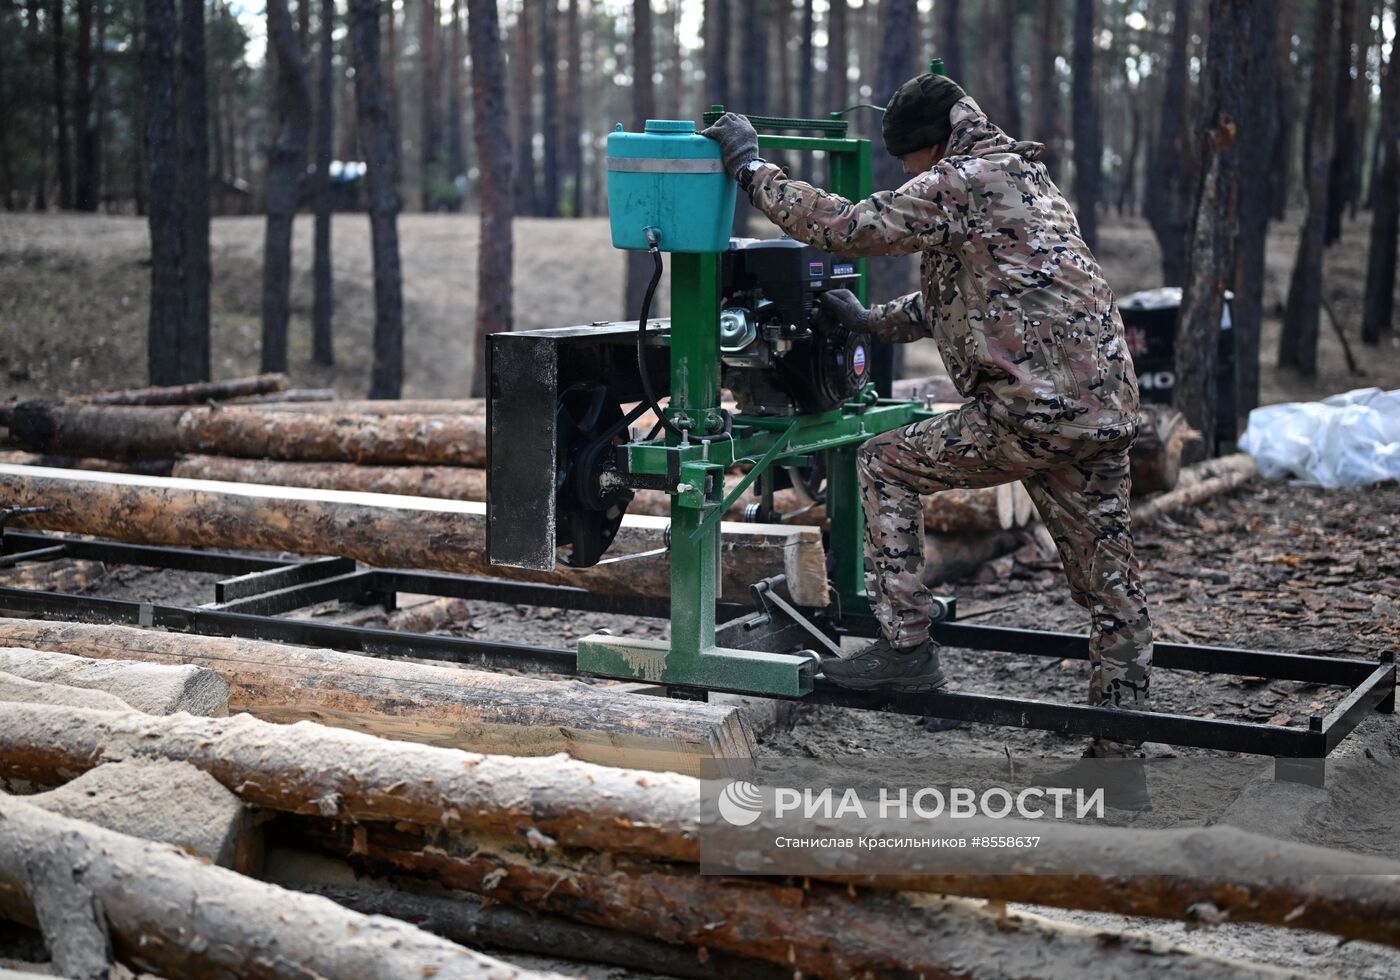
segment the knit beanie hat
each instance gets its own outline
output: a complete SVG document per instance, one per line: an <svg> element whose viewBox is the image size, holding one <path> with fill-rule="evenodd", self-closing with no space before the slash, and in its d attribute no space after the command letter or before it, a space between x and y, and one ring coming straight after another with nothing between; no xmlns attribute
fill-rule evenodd
<svg viewBox="0 0 1400 980"><path fill-rule="evenodd" d="M896 157L946 141L951 134L950 111L954 104L966 96L964 91L954 80L942 75L922 74L902 84L889 102L883 117L882 130L887 152Z"/></svg>

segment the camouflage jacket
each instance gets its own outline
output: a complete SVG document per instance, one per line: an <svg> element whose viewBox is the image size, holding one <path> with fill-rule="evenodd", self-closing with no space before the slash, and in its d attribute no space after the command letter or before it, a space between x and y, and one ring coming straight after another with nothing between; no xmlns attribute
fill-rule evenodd
<svg viewBox="0 0 1400 980"><path fill-rule="evenodd" d="M1137 424L1137 383L1115 300L1081 234L1072 210L1039 161L1042 144L1013 140L990 123L972 98L962 99L951 110L952 133L944 159L897 190L879 192L856 204L788 176L772 164L759 168L749 189L752 203L795 239L844 256L921 255L921 291L871 308L871 328L880 339L899 343L932 336L959 393L983 402L992 416L1023 430L1103 439L1117 437Z"/></svg>

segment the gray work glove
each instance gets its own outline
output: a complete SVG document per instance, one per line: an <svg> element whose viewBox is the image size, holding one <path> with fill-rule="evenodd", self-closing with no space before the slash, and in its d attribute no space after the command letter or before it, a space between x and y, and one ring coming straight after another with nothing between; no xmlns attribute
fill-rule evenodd
<svg viewBox="0 0 1400 980"><path fill-rule="evenodd" d="M869 332L869 312L851 291L844 289L837 289L818 294L818 298L826 312L835 319L839 326L850 332L859 333Z"/></svg>
<svg viewBox="0 0 1400 980"><path fill-rule="evenodd" d="M714 124L702 131L701 135L711 138L720 144L724 169L729 174L737 178L742 167L758 157L757 133L746 117L727 111Z"/></svg>

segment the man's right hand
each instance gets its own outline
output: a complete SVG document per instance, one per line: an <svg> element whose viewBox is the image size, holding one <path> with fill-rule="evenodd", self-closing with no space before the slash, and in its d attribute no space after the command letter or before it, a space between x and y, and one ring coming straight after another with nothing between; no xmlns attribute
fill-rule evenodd
<svg viewBox="0 0 1400 980"><path fill-rule="evenodd" d="M818 297L824 308L842 328L848 331L861 333L869 331L869 312L851 291L843 288L820 293Z"/></svg>

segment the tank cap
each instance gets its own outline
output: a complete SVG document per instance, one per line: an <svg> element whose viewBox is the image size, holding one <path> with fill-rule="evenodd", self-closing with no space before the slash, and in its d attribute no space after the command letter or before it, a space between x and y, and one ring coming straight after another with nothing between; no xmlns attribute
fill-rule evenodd
<svg viewBox="0 0 1400 980"><path fill-rule="evenodd" d="M695 123L691 120L649 119L645 121L644 131L648 133L693 134L695 130Z"/></svg>

